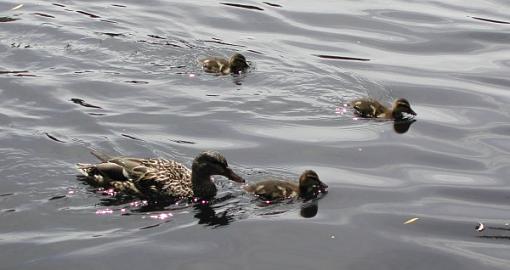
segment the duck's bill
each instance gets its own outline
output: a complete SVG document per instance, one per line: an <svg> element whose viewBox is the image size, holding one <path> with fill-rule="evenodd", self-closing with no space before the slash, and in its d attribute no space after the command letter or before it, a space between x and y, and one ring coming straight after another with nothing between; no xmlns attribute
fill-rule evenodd
<svg viewBox="0 0 510 270"><path fill-rule="evenodd" d="M227 173L226 171L225 177L226 177L231 180L235 182L242 183L246 182L245 181L244 179L235 173L229 168L227 168Z"/></svg>
<svg viewBox="0 0 510 270"><path fill-rule="evenodd" d="M417 114L416 112L411 109L410 110L408 113L414 116L418 115Z"/></svg>
<svg viewBox="0 0 510 270"><path fill-rule="evenodd" d="M320 190L322 192L327 192L328 187L329 186L323 183L321 183Z"/></svg>

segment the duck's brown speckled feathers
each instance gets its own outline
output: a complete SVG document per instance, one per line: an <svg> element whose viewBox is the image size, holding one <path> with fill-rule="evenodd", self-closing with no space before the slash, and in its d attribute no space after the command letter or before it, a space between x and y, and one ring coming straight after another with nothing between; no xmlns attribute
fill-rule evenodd
<svg viewBox="0 0 510 270"><path fill-rule="evenodd" d="M213 197L216 195L216 188L214 184L211 180L211 175L223 175L235 181L243 182L244 180L231 171L221 154L214 152L204 152L195 158L194 165L197 163L196 176L192 176L193 172L182 164L175 161L159 158L150 158L146 159L123 157L115 157L113 158L101 153L93 152L94 155L100 159L102 163L94 165L86 164L78 164L79 171L86 176L86 181L96 186L108 188L114 188L116 191L146 199L152 200L190 198L194 196ZM210 162L214 164L203 164L200 162ZM219 164L213 163L218 159ZM209 159L203 157L213 157Z"/></svg>
<svg viewBox="0 0 510 270"><path fill-rule="evenodd" d="M375 99L369 98L364 98L351 101L351 105L355 111L356 114L362 117L369 118L375 118L402 120L405 117L404 113L415 115L417 114L411 109L410 104L406 99L400 98L394 101L392 108L388 108Z"/></svg>
<svg viewBox="0 0 510 270"><path fill-rule="evenodd" d="M222 58L214 57L201 60L203 69L205 72L212 73L216 73L224 75L229 74L238 74L247 70L249 67L244 56L238 53L232 55L229 60Z"/></svg>
<svg viewBox="0 0 510 270"><path fill-rule="evenodd" d="M282 180L265 180L246 186L245 189L246 191L252 193L262 199L271 201L298 197L299 193L299 187L297 183L290 182Z"/></svg>
<svg viewBox="0 0 510 270"><path fill-rule="evenodd" d="M263 200L273 201L300 197L305 199L309 199L315 197L320 193L325 192L328 186L322 182L320 180L317 174L311 170L306 170L300 175L299 184L294 182L282 180L266 180L251 184L245 187L244 188L246 192L252 193Z"/></svg>

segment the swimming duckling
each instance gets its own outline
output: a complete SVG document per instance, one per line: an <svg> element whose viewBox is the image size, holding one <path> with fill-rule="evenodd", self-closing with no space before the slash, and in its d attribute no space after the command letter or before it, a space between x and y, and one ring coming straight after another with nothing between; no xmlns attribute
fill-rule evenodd
<svg viewBox="0 0 510 270"><path fill-rule="evenodd" d="M355 110L356 114L362 117L369 118L378 118L400 120L405 119L405 115L402 113L407 113L416 116L417 114L412 110L408 101L404 98L400 98L395 100L391 109L384 106L378 101L374 99L368 98L356 99L358 100L351 101L351 105Z"/></svg>
<svg viewBox="0 0 510 270"><path fill-rule="evenodd" d="M295 198L299 197L305 199L311 199L315 197L320 193L325 192L328 186L322 182L320 180L316 172L312 170L306 170L301 175L299 179L299 184L293 182L281 180L267 180L248 185L243 188L248 192L254 194L258 197L264 200L270 201L287 199L288 198Z"/></svg>
<svg viewBox="0 0 510 270"><path fill-rule="evenodd" d="M197 197L204 199L214 198L218 190L211 179L211 175L222 175L235 182L244 183L244 179L234 173L227 163L226 159L219 152L209 151L202 152L194 159L191 170L182 164L175 161L158 158L142 159L144 158L114 157L95 151L90 152L103 163L95 164L78 164L79 171L85 176L85 180L93 185L108 188L112 188L116 191L146 199L153 200L178 199Z"/></svg>
<svg viewBox="0 0 510 270"><path fill-rule="evenodd" d="M202 66L205 72L212 73L220 73L224 75L232 73L233 74L238 74L246 71L249 67L244 56L238 53L233 54L229 60L222 58L209 58L202 60Z"/></svg>

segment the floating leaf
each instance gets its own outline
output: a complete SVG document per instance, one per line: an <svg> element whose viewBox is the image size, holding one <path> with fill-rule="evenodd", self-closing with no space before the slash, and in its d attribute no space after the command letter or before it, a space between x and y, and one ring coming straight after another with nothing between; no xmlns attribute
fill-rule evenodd
<svg viewBox="0 0 510 270"><path fill-rule="evenodd" d="M420 219L418 218L412 218L408 220L403 223L404 224L410 224L415 222Z"/></svg>

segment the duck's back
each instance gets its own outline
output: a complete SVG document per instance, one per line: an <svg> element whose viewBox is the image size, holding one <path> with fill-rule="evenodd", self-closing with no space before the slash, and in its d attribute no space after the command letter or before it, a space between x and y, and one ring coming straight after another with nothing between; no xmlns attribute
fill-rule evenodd
<svg viewBox="0 0 510 270"><path fill-rule="evenodd" d="M299 193L299 188L297 184L291 182L280 180L267 180L259 182L246 186L245 190L256 195L260 198L264 200L278 200L297 197Z"/></svg>
<svg viewBox="0 0 510 270"><path fill-rule="evenodd" d="M358 99L351 102L351 105L355 110L358 115L362 117L375 118L384 116L387 111L386 107L376 100L368 98L364 98L362 99Z"/></svg>
<svg viewBox="0 0 510 270"><path fill-rule="evenodd" d="M191 170L182 164L172 160L160 159L142 159L140 170L147 170L134 179L135 186L147 197L156 199L161 198L189 198L193 197L193 194L191 178ZM137 175L135 171L133 175Z"/></svg>
<svg viewBox="0 0 510 270"><path fill-rule="evenodd" d="M225 73L228 68L229 64L227 60L226 59L218 58L210 58L202 60L202 66L205 72L212 73Z"/></svg>

